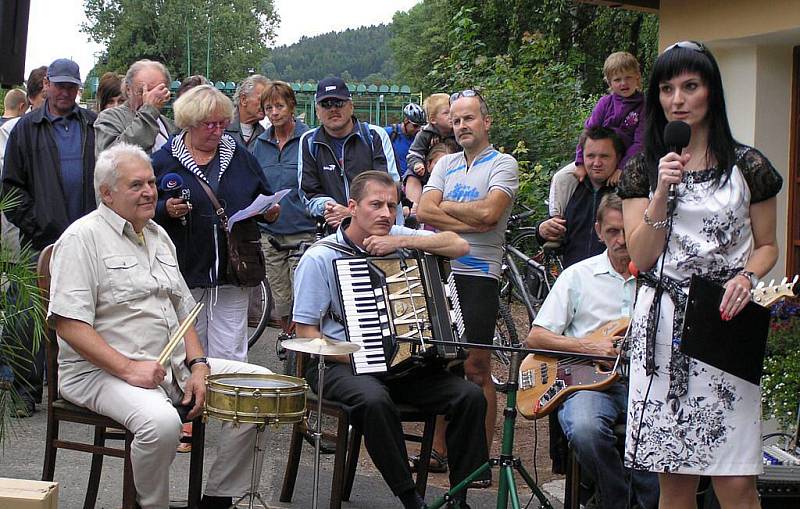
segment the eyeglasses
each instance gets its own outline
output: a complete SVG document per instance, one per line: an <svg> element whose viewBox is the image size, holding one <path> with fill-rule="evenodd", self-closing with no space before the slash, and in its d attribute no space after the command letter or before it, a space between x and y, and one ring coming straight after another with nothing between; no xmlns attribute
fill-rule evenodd
<svg viewBox="0 0 800 509"><path fill-rule="evenodd" d="M210 122L201 122L200 125L210 132L221 129L223 130L227 128L230 124L230 120L222 120L224 121Z"/></svg>
<svg viewBox="0 0 800 509"><path fill-rule="evenodd" d="M485 101L478 91L471 89L467 89L460 92L456 92L450 95L450 104L451 104L461 97L476 97L485 102Z"/></svg>
<svg viewBox="0 0 800 509"><path fill-rule="evenodd" d="M705 46L701 43L696 42L692 41L682 41L673 44L666 48L663 53L665 53L675 48L680 48L687 49L702 53L706 52Z"/></svg>
<svg viewBox="0 0 800 509"><path fill-rule="evenodd" d="M318 103L322 108L327 110L333 108L342 108L348 101L341 99L324 99Z"/></svg>

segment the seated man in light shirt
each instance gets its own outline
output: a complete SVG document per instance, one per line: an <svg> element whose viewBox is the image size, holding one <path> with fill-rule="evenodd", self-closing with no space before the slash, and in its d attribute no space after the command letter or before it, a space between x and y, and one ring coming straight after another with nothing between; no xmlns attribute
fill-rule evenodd
<svg viewBox="0 0 800 509"><path fill-rule="evenodd" d="M134 434L131 457L138 504L144 509L166 508L169 503L169 473L181 432L181 420L173 404L191 405L190 418L201 414L206 396L205 377L214 373L270 373L265 368L240 362L205 358L194 327L190 327L165 367L156 360L195 303L178 269L174 246L164 230L153 221L157 196L155 178L149 158L142 149L122 142L100 154L95 167L94 185L99 204L98 209L73 223L56 242L51 261L52 276L48 320L56 328L59 345L59 392L64 399L116 420ZM223 425L217 456L210 470L201 509L230 507L232 498L249 490L255 432L255 425L234 426L226 421Z"/></svg>
<svg viewBox="0 0 800 509"><path fill-rule="evenodd" d="M606 250L600 254L573 264L560 275L536 317L526 342L532 348L605 356L617 356L616 338L591 339L586 337L608 322L632 315L636 284L627 267L630 261L625 242L621 199L613 192L603 197L598 207L595 228L597 235L606 246ZM558 420L581 465L596 484L601 507L605 509L630 507L628 485L613 431L614 426L627 412L627 383L618 380L603 391L582 390L574 393L565 400L558 410ZM656 475L648 472L633 471L633 494L641 509L655 509L658 499L658 484Z"/></svg>

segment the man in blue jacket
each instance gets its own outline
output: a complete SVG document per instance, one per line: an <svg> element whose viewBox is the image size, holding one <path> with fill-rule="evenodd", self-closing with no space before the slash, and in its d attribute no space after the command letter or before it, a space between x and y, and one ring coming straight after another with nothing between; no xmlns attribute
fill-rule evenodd
<svg viewBox="0 0 800 509"><path fill-rule="evenodd" d="M93 184L95 157L93 124L97 115L75 104L81 83L79 65L68 59L57 59L48 67L44 85L47 99L42 107L21 118L10 133L6 147L2 181L2 194L15 193L19 200L17 205L5 211L8 220L19 228L21 244L29 243L36 252L55 242L70 224L96 208ZM43 349L28 359L21 359L20 377L28 381L15 380L15 384L23 402L16 412L19 417L29 417L35 409L35 402L41 402L44 365ZM25 322L16 333L28 351L32 351L33 336L32 325ZM8 341L9 330L3 334L3 341ZM13 295L16 290L12 288L8 291Z"/></svg>
<svg viewBox="0 0 800 509"><path fill-rule="evenodd" d="M306 132L300 140L300 154L298 158L298 179L300 183L300 193L310 214L314 216L323 216L330 228L336 228L344 218L349 217L347 206L350 184L357 175L368 170L387 171L396 182L400 180L391 143L387 134L383 128L359 121L353 114L354 109L350 92L345 82L341 78L331 77L319 81L315 98L317 116L322 124L319 128Z"/></svg>

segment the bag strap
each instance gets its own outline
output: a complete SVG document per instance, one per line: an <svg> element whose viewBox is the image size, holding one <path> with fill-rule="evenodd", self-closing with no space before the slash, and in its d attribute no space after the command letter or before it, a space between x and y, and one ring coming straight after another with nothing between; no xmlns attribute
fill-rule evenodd
<svg viewBox="0 0 800 509"><path fill-rule="evenodd" d="M220 218L224 229L227 234L228 228L228 218L223 208L212 189L210 187L203 179L197 177L197 180L209 198L215 210L216 215Z"/></svg>

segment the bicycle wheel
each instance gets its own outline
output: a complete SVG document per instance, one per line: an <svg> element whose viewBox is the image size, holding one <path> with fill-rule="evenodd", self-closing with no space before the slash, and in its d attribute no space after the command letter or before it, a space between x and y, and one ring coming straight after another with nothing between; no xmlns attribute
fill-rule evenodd
<svg viewBox="0 0 800 509"><path fill-rule="evenodd" d="M500 301L496 323L495 331L493 339L493 345L498 346L509 347L518 343L518 339L517 330L509 307L504 303ZM493 350L492 379L497 391L505 392L508 375L508 367L510 363L510 353L505 351L497 350Z"/></svg>
<svg viewBox="0 0 800 509"><path fill-rule="evenodd" d="M248 348L252 348L261 336L267 326L274 304L268 281L265 278L259 285L250 289L249 303L248 308Z"/></svg>

